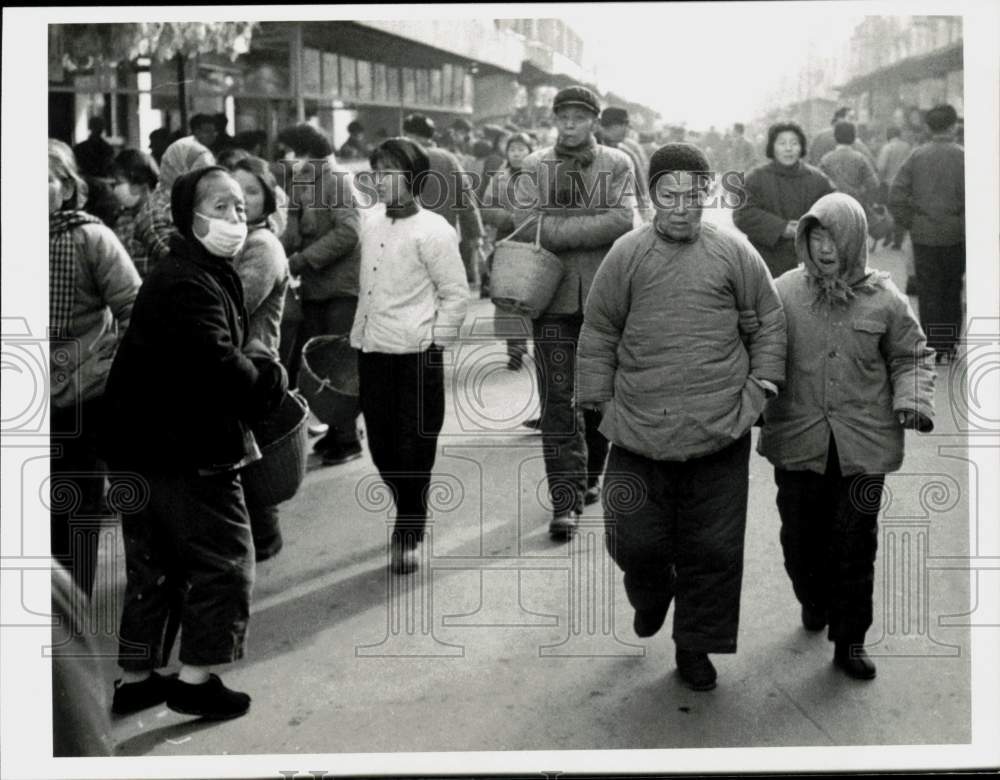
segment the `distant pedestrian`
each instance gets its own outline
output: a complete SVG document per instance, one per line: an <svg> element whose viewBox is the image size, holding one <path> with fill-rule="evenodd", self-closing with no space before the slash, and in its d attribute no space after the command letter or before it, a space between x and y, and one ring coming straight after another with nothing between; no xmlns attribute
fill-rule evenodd
<svg viewBox="0 0 1000 780"><path fill-rule="evenodd" d="M597 96L585 86L570 86L559 91L553 99L553 112L558 131L558 143L535 151L524 160L522 174L518 176L514 202L514 223L525 232L535 233L537 219L541 221L540 244L560 258L565 270L549 306L533 323L536 374L541 400L540 424L545 452L545 467L552 512L548 533L556 540L568 540L574 534L584 506L598 503L608 444L599 430L601 413L580 408L575 390L577 345L583 320L583 309L595 274L615 240L632 229L636 202L628 188L634 164L625 152L598 144L595 135L601 108Z"/></svg>
<svg viewBox="0 0 1000 780"><path fill-rule="evenodd" d="M479 285L478 258L481 252L482 240L481 220L476 203L474 182L454 154L436 147L434 140L435 126L432 120L422 114L410 114L404 119L403 126L404 137L424 147L430 161L430 173L420 195L421 206L445 218L456 230L460 240L460 249L469 285ZM496 165L497 170L503 165L502 155Z"/></svg>
<svg viewBox="0 0 1000 780"><path fill-rule="evenodd" d="M94 588L100 532L92 519L106 513L103 505L105 468L96 446L103 413L105 387L114 354L128 327L140 281L132 261L114 233L97 218L80 210L86 199L86 187L69 146L60 141L48 139L49 288L50 387L50 433L55 450L50 464L52 494L74 494L76 501L53 500L50 515L51 555L66 567L81 590L89 596Z"/></svg>
<svg viewBox="0 0 1000 780"><path fill-rule="evenodd" d="M744 178L745 200L733 213L734 225L745 234L764 259L773 276L777 277L797 265L794 241L797 220L822 196L835 190L834 185L824 173L805 162L806 144L804 133L797 124L786 122L773 125L768 130L766 154L769 161L752 169Z"/></svg>
<svg viewBox="0 0 1000 780"><path fill-rule="evenodd" d="M531 138L522 132L509 137L506 146L506 164L490 181L483 195L481 212L484 221L493 231L495 240L506 238L514 231L513 206L512 202L517 183L516 178L523 169L523 162L534 149L534 144ZM507 370L517 371L521 369L527 352L527 337L515 335L506 338L508 361ZM525 318L513 314L497 312L495 319L498 336L503 331L513 329L515 333L527 334L530 330L530 322ZM492 256L491 252L488 263L491 272ZM483 284L488 287L488 281Z"/></svg>
<svg viewBox="0 0 1000 780"><path fill-rule="evenodd" d="M834 134L835 125L842 121L856 123L857 118L856 113L852 108L845 106L837 109L832 118L829 127L821 131L810 141L808 161L811 165L818 167L821 160L824 155L835 148L837 144ZM875 158L870 149L860 139L855 139L851 147L865 155L874 166Z"/></svg>
<svg viewBox="0 0 1000 780"><path fill-rule="evenodd" d="M370 145L365 140L366 131L364 125L360 122L355 120L350 122L347 128L349 136L348 140L343 144L337 153L339 159L345 160L352 159L366 159L370 153L371 149Z"/></svg>
<svg viewBox="0 0 1000 780"><path fill-rule="evenodd" d="M758 157L757 153L752 143L744 137L745 127L741 122L733 125L733 135L730 141L728 169L744 173L755 167Z"/></svg>
<svg viewBox="0 0 1000 780"><path fill-rule="evenodd" d="M751 428L785 379L785 321L772 279L761 257L743 237L702 222L702 212L710 194L709 161L698 147L679 143L665 145L652 156L649 185L656 214L654 221L618 239L598 269L587 300L579 350L577 391L580 404L602 413L601 430L612 442L603 497L609 553L625 573L625 589L635 611L634 630L639 637L653 636L663 624L672 600L676 600L673 634L679 674L686 685L698 691L716 687L716 671L707 655L736 652L748 491ZM744 333L737 325L745 320L755 324Z"/></svg>
<svg viewBox="0 0 1000 780"><path fill-rule="evenodd" d="M189 126L191 134L199 143L211 151L214 149L219 138L219 126L216 117L212 115L199 113L193 116L189 121Z"/></svg>
<svg viewBox="0 0 1000 780"><path fill-rule="evenodd" d="M245 201L239 184L222 168L213 166L181 175L173 185L171 206L177 231L171 238L169 255L155 265L145 279L133 309L131 322L111 368L107 390L109 413L105 426L105 452L113 468L140 474L148 493L136 509L122 514L127 576L119 635L122 679L116 683L112 705L115 714L129 714L166 702L171 711L213 719L237 718L249 711L250 695L227 688L212 669L243 658L254 576L253 543L239 470L262 457L248 425L278 406L288 385L285 373L271 351L248 337L243 285L232 263L246 241ZM169 663L171 614L178 617L181 631L180 670L177 678L161 676L155 671Z"/></svg>
<svg viewBox="0 0 1000 780"><path fill-rule="evenodd" d="M879 181L873 165L865 155L852 148L856 137L856 128L851 122L841 121L836 124L834 128L836 147L821 158L819 167L829 177L837 191L854 197L865 209L867 213L877 198Z"/></svg>
<svg viewBox="0 0 1000 780"><path fill-rule="evenodd" d="M72 150L77 162L79 172L85 177L108 178L111 174L111 166L115 156L114 147L105 140L103 136L106 127L104 119L100 117L94 116L88 119L88 127L89 135L87 139L75 145Z"/></svg>
<svg viewBox="0 0 1000 780"><path fill-rule="evenodd" d="M135 236L136 218L158 184L159 180L159 168L150 154L134 149L125 149L117 155L112 167L114 186L114 194L121 209L114 225L114 231L129 254L140 276L145 277L149 265L146 245Z"/></svg>
<svg viewBox="0 0 1000 780"><path fill-rule="evenodd" d="M887 143L879 150L877 161L877 171L880 181L880 202L884 204L888 201L890 187L903 163L911 152L912 146L902 138L902 130L894 125L886 130ZM905 237L906 230L901 226L897 224L894 229L892 240L893 249L899 250Z"/></svg>
<svg viewBox="0 0 1000 780"><path fill-rule="evenodd" d="M864 211L854 199L836 192L821 199L799 220L795 246L804 265L781 276L776 283L788 323L788 354L785 392L767 404L758 450L774 464L785 566L800 604L805 629L816 632L829 625L828 638L835 643L834 663L852 677L871 680L877 672L864 650L864 637L872 622L874 570L877 542L877 520L886 473L900 469L904 452L904 428L932 431L934 374L933 353L907 301L886 274L867 267L867 225Z"/></svg>
<svg viewBox="0 0 1000 780"><path fill-rule="evenodd" d="M348 336L358 304L361 218L356 204L353 179L339 167L328 138L309 124L299 124L282 130L278 139L295 158L287 184L290 194L287 223L282 242L287 253L290 274L301 282L297 292L301 302L302 322L284 326L282 352L292 383L297 384L301 366L302 347L315 336ZM361 457L362 451L357 426L358 406L345 404L338 418L321 420L330 428L312 447L326 465L338 465ZM337 380L343 386L354 385L356 369L353 363L344 367L347 374Z"/></svg>
<svg viewBox="0 0 1000 780"><path fill-rule="evenodd" d="M598 136L601 143L611 148L619 149L628 155L632 163L632 176L631 187L637 202L638 212L641 221L648 222L652 217L650 206L648 188L648 161L641 150L627 142L627 133L630 125L628 111L622 108L608 107L602 111L600 122L601 126Z"/></svg>
<svg viewBox="0 0 1000 780"><path fill-rule="evenodd" d="M370 159L380 204L365 226L361 242L361 296L351 332L351 345L359 351L359 391L371 456L382 478L391 489L397 514L391 541L390 566L395 573L412 573L418 567L418 549L424 535L427 517L428 486L436 457L438 435L443 424L445 399L443 348L458 339L468 305L469 289L464 277L456 233L441 216L419 205L420 189L430 169L430 160L421 145L403 138L387 139L374 150Z"/></svg>
<svg viewBox="0 0 1000 780"><path fill-rule="evenodd" d="M956 111L950 104L934 106L927 114L926 122L931 135L930 140L913 151L900 168L890 189L889 206L897 222L910 231L914 254L920 321L930 345L938 354L939 361L948 362L954 355L963 324L962 309L962 292L966 266L965 239L965 204L964 149L955 141Z"/></svg>

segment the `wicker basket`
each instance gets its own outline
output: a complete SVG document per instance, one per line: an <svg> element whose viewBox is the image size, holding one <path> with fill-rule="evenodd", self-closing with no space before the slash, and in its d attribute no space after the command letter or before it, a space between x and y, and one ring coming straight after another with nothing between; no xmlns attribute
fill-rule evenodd
<svg viewBox="0 0 1000 780"><path fill-rule="evenodd" d="M329 425L337 425L346 419L355 417L359 410L359 394L357 360L357 353L350 345L349 336L319 336L311 339L303 346L302 360L298 378L299 390L304 396L317 419Z"/></svg>
<svg viewBox="0 0 1000 780"><path fill-rule="evenodd" d="M242 473L242 481L247 503L260 507L274 506L293 497L302 483L306 471L309 407L305 400L296 392L290 391L285 396L277 410L266 419L253 426L253 432L263 455L262 459L246 467Z"/></svg>
<svg viewBox="0 0 1000 780"><path fill-rule="evenodd" d="M538 218L534 243L515 242L511 240L527 222L518 227L511 235L496 243L490 285L491 299L498 309L534 319L540 316L552 301L564 273L563 263L556 255L541 247L540 242L541 223L542 217Z"/></svg>

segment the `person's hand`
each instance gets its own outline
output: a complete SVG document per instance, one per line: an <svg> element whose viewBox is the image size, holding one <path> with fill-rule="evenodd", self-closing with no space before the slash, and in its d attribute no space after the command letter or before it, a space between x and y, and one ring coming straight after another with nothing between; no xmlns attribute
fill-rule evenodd
<svg viewBox="0 0 1000 780"><path fill-rule="evenodd" d="M933 430L933 422L927 417L921 413L914 410L900 410L897 414L897 418L899 423L903 428L911 430L916 430L920 432L929 432Z"/></svg>
<svg viewBox="0 0 1000 780"><path fill-rule="evenodd" d="M795 237L797 228L798 220L791 220L787 222L783 234L783 238L794 239Z"/></svg>
<svg viewBox="0 0 1000 780"><path fill-rule="evenodd" d="M288 259L288 266L290 275L294 277L300 277L305 267L306 262L302 256L296 252L291 255Z"/></svg>
<svg viewBox="0 0 1000 780"><path fill-rule="evenodd" d="M267 347L260 339L252 338L247 343L243 349L244 354L252 360L276 360L274 352Z"/></svg>

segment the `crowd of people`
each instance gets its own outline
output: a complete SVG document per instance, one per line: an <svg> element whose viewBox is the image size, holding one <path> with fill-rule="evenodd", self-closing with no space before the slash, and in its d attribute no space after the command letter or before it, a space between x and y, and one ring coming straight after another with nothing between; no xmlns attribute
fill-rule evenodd
<svg viewBox="0 0 1000 780"><path fill-rule="evenodd" d="M444 351L456 346L475 287L489 291L492 244L518 230L534 234L564 269L545 311L508 337L508 368L520 371L531 346L541 400L540 429L555 541L571 539L586 506L601 503L609 529L609 552L622 570L638 636L655 635L673 602L678 674L695 691L716 686L711 654L736 652L752 427L760 426L758 452L773 464L785 564L808 631L828 630L837 666L856 679L876 676L862 645L870 625L879 497L886 474L901 467L905 429L932 430L935 362L953 354L960 331L964 240L963 149L954 140L955 110L941 105L927 113L928 140L911 151L890 139L876 161L859 142L847 111L837 113L829 135L810 141L792 121L770 127L760 165L738 125L726 154L746 175L733 231L702 221L718 171L702 148L680 141L645 147L630 137L628 114L578 85L560 90L553 102L554 139L518 129L456 123L443 135L425 115L406 116L401 135L369 146L359 122L338 155L369 160L371 176L345 174L327 136L308 123L288 127L277 136L278 155L265 159L266 137L241 146L212 116L192 119L192 135L175 139L159 154L129 148L111 157L101 150L99 121L85 149L49 141L50 291L54 476L83 482L81 517L104 511L101 469L140 474L150 500L121 516L128 573L112 711L124 715L164 702L174 711L222 720L247 713L251 696L227 688L214 670L243 656L256 561L281 550L277 507L247 505L239 472L262 456L251 428L277 408L302 371L304 345L315 336L341 336L354 349L357 404L324 423L314 450L329 467L361 457L360 413L375 468L392 491L397 511L388 564L397 576L414 572L428 514L427 493L445 413ZM869 214L880 199L912 237L920 318L887 275L869 267ZM52 552L86 594L93 589L98 537L62 510L52 512ZM105 178L117 206L100 217L88 212L88 179ZM179 673L160 675L170 656L172 624L181 628ZM626 506L616 499L638 480L640 500ZM814 167L806 152L828 146Z"/></svg>

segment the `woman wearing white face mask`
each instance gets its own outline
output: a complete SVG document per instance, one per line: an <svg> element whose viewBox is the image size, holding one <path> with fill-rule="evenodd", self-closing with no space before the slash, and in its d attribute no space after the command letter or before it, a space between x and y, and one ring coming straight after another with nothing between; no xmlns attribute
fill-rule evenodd
<svg viewBox="0 0 1000 780"><path fill-rule="evenodd" d="M288 385L284 370L266 347L250 339L243 287L232 262L248 236L243 193L238 182L224 169L215 166L183 175L175 182L171 195L172 220L178 231L171 239L169 254L153 267L140 290L129 327L108 379L109 406L116 414L106 422L106 456L113 468L141 474L149 493L144 505L122 517L128 575L120 633L122 678L114 693L113 712L125 715L165 702L172 710L216 720L237 717L249 710L250 696L226 688L210 668L242 658L254 572L254 549L239 471L261 456L248 424L275 409ZM177 680L154 673L170 659L166 628L172 613L181 616L180 674ZM141 430L131 422L140 417L149 421Z"/></svg>
<svg viewBox="0 0 1000 780"><path fill-rule="evenodd" d="M114 225L114 231L128 252L141 276L145 277L148 270L148 254L145 244L137 239L135 233L136 217L159 182L159 168L151 155L136 149L124 149L114 160L112 172L114 182L113 191L116 200L121 209Z"/></svg>

